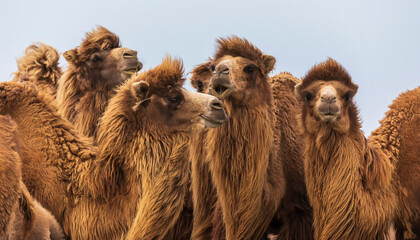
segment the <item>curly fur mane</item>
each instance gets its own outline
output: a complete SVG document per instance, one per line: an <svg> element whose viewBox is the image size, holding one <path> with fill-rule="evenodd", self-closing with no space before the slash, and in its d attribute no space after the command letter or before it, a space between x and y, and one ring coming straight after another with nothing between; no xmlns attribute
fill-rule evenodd
<svg viewBox="0 0 420 240"><path fill-rule="evenodd" d="M25 51L25 55L17 60L18 71L14 72L15 76L12 81L19 82L24 82L28 81L36 84L38 88L42 91L47 91L50 95L55 95L58 81L62 74L62 70L59 65L59 61L60 55L56 49L48 45L41 43L38 43L28 46Z"/></svg>
<svg viewBox="0 0 420 240"><path fill-rule="evenodd" d="M217 44L216 51L212 59L219 59L224 56L229 55L233 57L241 57L246 58L253 61L259 65L260 69L267 71L266 74L273 69L266 69L263 62L263 54L260 49L259 49L247 40L236 36L233 36L225 38L220 38L216 40Z"/></svg>
<svg viewBox="0 0 420 240"><path fill-rule="evenodd" d="M163 95L167 92L169 88L176 87L182 87L185 80L184 76L184 69L182 60L178 59L173 59L169 56L164 58L161 64L154 68L144 72L140 73L136 78L142 80L142 79L146 80L149 84L149 91L155 93L159 95Z"/></svg>
<svg viewBox="0 0 420 240"><path fill-rule="evenodd" d="M342 67L343 66L331 58L329 58L323 62L312 67L305 76L302 83L302 89L309 85L315 81L319 80L326 81L340 81L347 85L353 86L354 84L352 82L351 77L347 71Z"/></svg>
<svg viewBox="0 0 420 240"><path fill-rule="evenodd" d="M109 50L120 47L120 41L118 36L102 26L99 26L97 29L87 33L81 45L74 49L77 53L77 59L72 60L75 64L79 64L89 59L89 58L93 53L105 50Z"/></svg>

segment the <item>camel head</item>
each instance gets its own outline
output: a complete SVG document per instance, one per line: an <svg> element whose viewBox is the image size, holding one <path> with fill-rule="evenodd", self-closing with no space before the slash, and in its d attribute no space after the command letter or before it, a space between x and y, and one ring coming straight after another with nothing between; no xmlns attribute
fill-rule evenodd
<svg viewBox="0 0 420 240"><path fill-rule="evenodd" d="M221 101L213 96L206 94L186 91L182 86L185 79L183 77L183 64L181 60L166 57L160 65L148 71L141 73L133 79L132 88L132 95L136 98L136 103L134 109L140 113L144 120L151 126L153 125L167 132L180 132L190 131L195 128L193 126L217 127L227 120Z"/></svg>
<svg viewBox="0 0 420 240"><path fill-rule="evenodd" d="M235 36L227 38L221 38L217 40L218 45L216 53L213 58L214 71L210 85L210 92L218 98L234 104L237 106L255 106L264 103L270 103L271 99L271 95L270 86L268 82L268 73L273 70L276 59L269 55L264 55L261 51L246 40Z"/></svg>
<svg viewBox="0 0 420 240"><path fill-rule="evenodd" d="M351 77L343 67L334 60L330 58L324 62L313 67L306 75L301 83L295 86L295 93L301 104L302 108L302 127L307 131L315 133L322 126L326 126L342 132L347 132L353 123L358 122L358 111L354 103L353 98L359 87L351 81Z"/></svg>
<svg viewBox="0 0 420 240"><path fill-rule="evenodd" d="M142 64L137 57L137 52L128 48L122 48L120 45L118 36L111 32L105 28L100 26L97 29L87 33L86 36L81 45L72 50L66 51L63 55L75 72L81 73L84 79L95 80L99 81L97 84L114 86L126 80L142 69Z"/></svg>
<svg viewBox="0 0 420 240"><path fill-rule="evenodd" d="M207 93L209 89L209 85L214 71L214 66L211 59L209 59L209 61L198 65L192 70L190 80L191 78L191 85L199 92Z"/></svg>

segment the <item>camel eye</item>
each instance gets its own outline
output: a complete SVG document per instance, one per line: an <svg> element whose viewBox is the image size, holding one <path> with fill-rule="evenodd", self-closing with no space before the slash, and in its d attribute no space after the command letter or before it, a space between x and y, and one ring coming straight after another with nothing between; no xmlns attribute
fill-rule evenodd
<svg viewBox="0 0 420 240"><path fill-rule="evenodd" d="M306 102L308 102L312 101L313 97L313 95L309 92L305 92L304 91L303 96Z"/></svg>
<svg viewBox="0 0 420 240"><path fill-rule="evenodd" d="M244 68L244 72L248 74L252 74L254 71L256 67L254 66L256 65L249 65Z"/></svg>
<svg viewBox="0 0 420 240"><path fill-rule="evenodd" d="M177 107L181 102L182 100L181 96L175 96L167 98L168 105L172 107L173 108Z"/></svg>
<svg viewBox="0 0 420 240"><path fill-rule="evenodd" d="M210 69L213 73L215 71L215 67L216 66L212 65L211 64Z"/></svg>
<svg viewBox="0 0 420 240"><path fill-rule="evenodd" d="M353 95L351 91L350 91L346 92L346 93L343 97L343 98L346 102L350 101Z"/></svg>
<svg viewBox="0 0 420 240"><path fill-rule="evenodd" d="M90 60L95 63L96 62L98 62L102 60L102 59L99 55L95 54L91 56Z"/></svg>
<svg viewBox="0 0 420 240"><path fill-rule="evenodd" d="M204 84L200 81L197 81L197 85L198 89L199 92L203 91Z"/></svg>

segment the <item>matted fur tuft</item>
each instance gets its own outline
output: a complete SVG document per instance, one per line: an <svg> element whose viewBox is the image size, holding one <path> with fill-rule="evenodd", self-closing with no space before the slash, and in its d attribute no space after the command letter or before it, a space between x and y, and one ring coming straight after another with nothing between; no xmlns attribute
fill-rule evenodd
<svg viewBox="0 0 420 240"><path fill-rule="evenodd" d="M217 44L216 54L215 52L213 59L217 59L221 58L226 55L229 55L233 57L237 57L238 56L249 59L253 61L261 61L263 54L260 49L256 47L247 40L243 38L236 36L231 36L226 38L220 38L216 40Z"/></svg>
<svg viewBox="0 0 420 240"><path fill-rule="evenodd" d="M106 28L102 26L98 26L98 27L90 32L86 33L86 35L81 45L75 49L77 52L77 59L74 63L82 63L87 60L93 53L105 50L109 50L120 47L120 41L118 36Z"/></svg>
<svg viewBox="0 0 420 240"><path fill-rule="evenodd" d="M302 87L306 87L313 82L318 80L329 81L340 81L347 85L353 85L351 77L347 71L338 62L331 58L329 58L323 62L312 67L305 76L302 83Z"/></svg>
<svg viewBox="0 0 420 240"><path fill-rule="evenodd" d="M31 82L35 84L40 90L48 93L52 95L55 95L57 87L58 81L62 74L62 70L59 65L59 61L60 55L56 49L48 45L41 43L37 43L27 47L25 51L25 55L17 60L18 70L13 74L15 75L12 81L17 82Z"/></svg>
<svg viewBox="0 0 420 240"><path fill-rule="evenodd" d="M163 60L161 64L152 69L141 73L135 78L138 80L146 80L149 84L149 92L154 93L161 95L165 94L166 91L173 87L182 87L185 80L184 75L184 69L182 60L177 58L173 58L170 56L166 56Z"/></svg>

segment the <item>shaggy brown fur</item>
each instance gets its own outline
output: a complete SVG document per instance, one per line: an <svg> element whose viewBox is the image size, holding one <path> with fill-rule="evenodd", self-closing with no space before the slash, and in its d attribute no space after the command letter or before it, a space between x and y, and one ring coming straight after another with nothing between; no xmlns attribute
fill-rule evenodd
<svg viewBox="0 0 420 240"><path fill-rule="evenodd" d="M118 36L103 27L98 27L97 29L87 33L85 38L80 46L68 51L63 54L69 65L59 83L57 99L60 112L65 118L74 124L78 133L91 137L96 137L98 120L102 115L110 98L115 94L115 89L119 85L133 74L141 69L142 65L137 59L137 52L127 48L121 48Z"/></svg>
<svg viewBox="0 0 420 240"><path fill-rule="evenodd" d="M405 160L397 153L404 148L401 144L401 137L405 138L401 130L405 127L413 126L420 112L420 88L402 95L395 101L385 118L381 122L382 126L375 130L369 140L365 140L358 117L358 111L352 99L357 90L357 85L353 84L350 76L343 67L332 59L326 61L313 67L304 78L302 84L296 87L296 92L301 100L302 109L301 122L302 130L305 141L305 173L308 192L314 211L315 239L383 239L389 237L388 232L393 222L402 223L407 237L413 236L408 223L406 207L403 203L406 199L405 194L415 193L419 187L415 186L415 191L402 181L403 175L407 173L409 181L418 181L419 161L409 155ZM418 142L406 148L412 150L420 148ZM398 169L404 170L404 174L400 174ZM408 171L412 167L413 172Z"/></svg>
<svg viewBox="0 0 420 240"><path fill-rule="evenodd" d="M166 58L158 67L140 74L120 87L105 112L99 129L98 156L95 161L95 152L88 140L77 136L69 123L60 118L53 107L44 102L43 95L26 86L10 83L0 83L0 110L13 116L24 133L20 137L28 141L34 138L44 144L24 145L30 147L23 155L33 153L38 154L39 163L26 157L26 174L31 175L28 187L45 206L50 206L53 213L60 221L66 233L73 239L117 239L123 235L128 239L162 239L175 225L183 209L188 193L189 164L185 157L189 136L196 127L203 125L202 114L207 114L209 101L218 101L213 97L202 94L193 96L181 88L183 82L181 61ZM180 224L180 229L184 229L186 224ZM37 138L31 134L35 129ZM43 186L42 191L35 186ZM38 171L42 164L43 172ZM221 108L215 112L223 112Z"/></svg>
<svg viewBox="0 0 420 240"><path fill-rule="evenodd" d="M56 49L48 45L42 43L38 43L28 47L25 51L25 56L24 56L17 60L18 70L14 73L15 75L12 81L17 82L30 82L35 84L39 90L51 95L51 96L55 97L57 91L58 83L58 79L62 76L62 71L59 65L59 61L60 55Z"/></svg>
<svg viewBox="0 0 420 240"><path fill-rule="evenodd" d="M190 80L191 78L191 84L198 92L202 92L207 93L209 88L209 84L212 76L213 76L214 66L211 59L209 59L209 61L198 65L192 70Z"/></svg>
<svg viewBox="0 0 420 240"><path fill-rule="evenodd" d="M210 129L206 136L205 145L211 173L223 214L227 239L259 239L265 237L271 223L281 225L281 239L310 239L312 235L311 224L311 212L307 200L302 167L303 163L301 148L293 123L295 122L294 105L296 101L290 86L279 81L273 81L271 86L266 75L273 69L275 61L273 57L262 54L260 50L251 44L247 40L236 37L218 40L218 48L212 62L216 72L212 80L212 93L224 99L226 110L229 116L228 123L217 129ZM215 200L198 200L194 198L195 204L206 202L210 203ZM273 96L271 92L272 86L279 95ZM193 184L200 177L193 174ZM202 158L191 161L203 161ZM220 234L217 229L216 235Z"/></svg>
<svg viewBox="0 0 420 240"><path fill-rule="evenodd" d="M1 203L0 214L0 222L1 226L0 235L0 239L17 240L47 240L51 239L56 240L65 239L60 227L54 217L38 203L32 199L24 184L21 181L21 164L19 156L16 150L17 147L16 142L16 124L8 117L0 115L0 157L1 165L0 174L1 182L0 191L2 195L0 199Z"/></svg>

